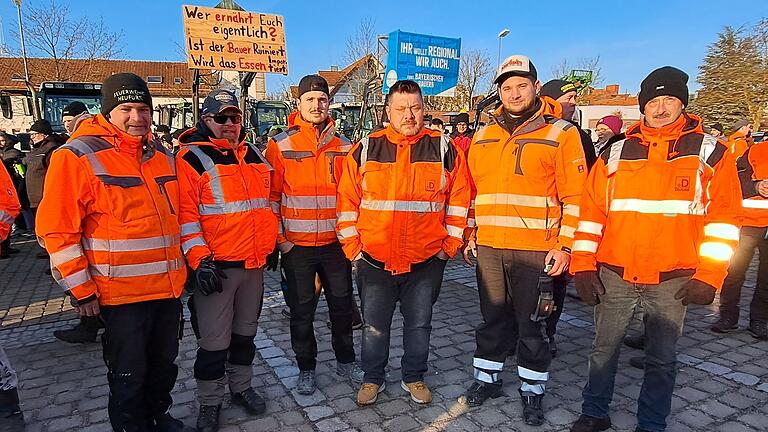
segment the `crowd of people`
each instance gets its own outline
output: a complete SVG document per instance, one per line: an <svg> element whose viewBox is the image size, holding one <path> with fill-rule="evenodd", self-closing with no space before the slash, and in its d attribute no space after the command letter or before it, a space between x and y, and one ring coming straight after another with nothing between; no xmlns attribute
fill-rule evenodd
<svg viewBox="0 0 768 432"><path fill-rule="evenodd" d="M225 393L252 416L264 413L267 402L252 385L256 333L262 305L264 270L281 267L291 342L299 372L295 392L308 396L316 391L317 344L313 324L321 292L328 305L336 374L357 386L357 405L373 405L386 385L392 317L399 302L403 320L402 390L417 404L430 404L433 396L424 378L428 365L433 304L438 300L447 261L457 256L476 267L481 314L472 366L475 375L461 399L472 407L503 395L501 373L508 357L515 357L525 424L542 426L551 359L557 354L556 328L569 284L594 311L596 332L589 358L581 415L571 428L573 432L603 431L612 426L609 414L620 347L636 310L643 313L644 377L637 408L637 431L664 431L677 372L676 349L688 305L710 305L721 288L720 319L711 330L724 333L737 327L741 286L756 247L768 257L768 143L749 143L750 125L741 123L728 142L705 130L702 119L688 112L688 74L669 65L653 71L643 80L638 97L642 120L625 128L620 117L607 116L597 121L597 142L573 120L578 88L563 79L541 84L533 61L519 54L503 60L494 78L500 101L486 125L472 132L468 113L457 115L450 136L438 118L426 125L423 96L417 83L403 79L390 87L385 106L387 123L355 144L337 132L329 111L329 84L319 75L304 76L298 86L298 110L289 117L287 129L271 136L264 152L248 141L236 94L223 88L206 95L197 126L172 136L169 129L152 132L152 97L145 81L130 73L115 74L103 81L101 113L94 115L75 105L63 112L68 136L54 134L44 119L31 126L32 151L25 155L13 148L14 136L0 135L0 150L7 170L0 170L0 239L8 239L12 224L35 230L54 279L70 297L82 323L56 336L68 342L94 342L100 326L109 390L108 414L116 431L180 431L193 429L169 415L183 325L181 296L185 288L198 348L193 371L197 384L197 431L217 431ZM767 340L768 261L760 253L760 270L750 315L750 333ZM4 417L22 421L15 374L0 348L0 406ZM362 346L355 348L352 334L362 322ZM361 303L358 313L353 274ZM6 241L3 254L15 252Z"/></svg>

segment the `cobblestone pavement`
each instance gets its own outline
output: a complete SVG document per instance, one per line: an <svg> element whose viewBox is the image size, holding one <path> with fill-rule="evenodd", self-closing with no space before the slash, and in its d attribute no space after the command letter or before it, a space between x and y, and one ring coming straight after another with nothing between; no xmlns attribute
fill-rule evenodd
<svg viewBox="0 0 768 432"><path fill-rule="evenodd" d="M268 399L266 415L250 419L241 408L225 404L222 414L222 431L476 431L480 430L519 431L564 431L578 417L587 366L586 359L593 335L591 309L569 298L558 333L559 354L552 363L548 393L544 400L546 424L538 429L523 425L513 359L509 360L504 376L506 397L496 399L471 410L457 400L472 379L471 360L475 346L474 329L480 319L474 271L455 261L448 265L440 298L435 307L427 383L434 392L434 403L422 407L410 401L399 387L402 346L402 318L395 314L387 388L374 406L359 409L355 403L355 388L335 375L325 304L321 302L315 325L319 346L317 378L319 390L311 397L299 396L293 389L298 371L293 360L287 321L280 313L284 305L276 273L267 273L265 303L256 340L259 354L254 361L254 386ZM34 258L37 251L32 241L23 239L15 244L22 252L0 262L0 338L20 376L20 393L29 431L109 431L106 408L108 391L99 344L76 346L54 340L52 330L77 322L70 304L44 271L48 261ZM689 308L684 336L680 341L680 365L669 431L768 431L768 342L757 342L744 330L721 338L706 329L715 319L716 306ZM626 348L622 352L611 416L615 430L635 430L636 399L641 385L642 371L629 367L627 358L638 353ZM192 373L196 344L188 324L178 360L180 368L172 413L192 426L196 418L195 383ZM744 296L751 295L755 274L753 265ZM742 318L747 316L747 302L743 302ZM358 348L360 335L357 331L354 339Z"/></svg>

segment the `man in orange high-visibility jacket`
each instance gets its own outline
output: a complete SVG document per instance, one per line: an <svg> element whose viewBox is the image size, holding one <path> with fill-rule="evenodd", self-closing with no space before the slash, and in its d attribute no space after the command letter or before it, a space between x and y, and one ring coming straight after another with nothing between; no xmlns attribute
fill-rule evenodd
<svg viewBox="0 0 768 432"><path fill-rule="evenodd" d="M364 321L362 344L362 367L366 374L357 396L358 405L373 404L384 389L385 369L389 355L391 319L398 300L404 319L401 387L418 403L431 403L432 395L424 382L429 352L432 308L438 296L446 263L461 247L470 197L470 190L463 152L457 149L447 136L424 127L424 105L420 87L414 81L397 81L390 89L385 108L391 123L384 129L375 131L356 145L347 157L339 185L337 231L347 257L355 261Z"/></svg>
<svg viewBox="0 0 768 432"><path fill-rule="evenodd" d="M613 143L603 151L589 175L581 203L581 214L574 241L571 268L579 295L587 304L595 305L596 333L589 359L589 377L583 392L582 414L571 430L575 432L604 430L610 428L609 405L612 397L620 347L637 305L642 306L644 327L645 375L638 402L638 431L661 431L665 429L675 382L677 340L682 330L687 304L710 304L726 276L729 260L739 238L740 195L735 163L726 145L704 132L701 119L683 111L688 102L687 73L666 65L650 73L642 82L638 97L643 119L626 130L626 138Z"/></svg>
<svg viewBox="0 0 768 432"><path fill-rule="evenodd" d="M229 385L233 403L242 406L251 415L262 414L266 408L264 400L252 387L252 365L255 353L254 341L263 298L263 267L276 242L277 222L269 203L271 168L256 147L244 141L245 131L241 126L243 117L236 96L228 90L215 90L204 99L202 115L196 126L180 136L181 149L176 156L180 194L181 247L194 273L194 291L189 303L198 344L194 370L200 407L197 422L197 430L211 432L218 430L221 405L226 385Z"/></svg>
<svg viewBox="0 0 768 432"><path fill-rule="evenodd" d="M346 258L336 235L336 203L337 183L344 158L351 148L351 143L336 132L334 120L329 117L329 88L325 79L317 75L309 75L302 78L299 84L299 110L289 117L289 128L269 141L266 152L267 159L274 167L270 200L279 219L278 245L287 285L286 302L291 311L290 323L291 341L300 372L296 388L298 393L304 395L312 394L316 389L315 376L317 349L313 325L319 294L315 289L315 277L319 276L328 304L333 346L337 361L336 373L358 383L362 381L362 371L356 362L352 336L352 326L354 306L350 261Z"/></svg>
<svg viewBox="0 0 768 432"><path fill-rule="evenodd" d="M528 57L516 55L508 58L501 65L495 79L503 105L492 114L492 123L476 132L469 152L468 163L476 194L470 214L470 225L477 228L470 231L465 256L471 251L478 257L477 278L483 322L476 332L477 346L473 361L475 381L465 393L468 404L476 406L501 395L501 374L507 353L516 351L524 421L532 426L543 423L542 399L544 394L551 357L548 340L544 336L544 320L551 312L551 304L547 309L543 299L552 297L554 277L562 274L568 266L572 239L579 211L578 203L588 168L577 127L548 113L548 103L536 96L541 86L535 67ZM509 333L516 327L520 334L514 347Z"/></svg>
<svg viewBox="0 0 768 432"><path fill-rule="evenodd" d="M179 193L174 158L158 143L151 139L152 99L146 83L134 74L123 73L110 76L102 84L102 113L81 123L68 143L54 153L46 179L45 192L37 216L36 232L50 255L53 277L71 297L80 316L101 316L105 324L103 350L110 390L108 407L111 424L115 431L184 430L184 425L167 414L172 402L170 393L176 380L178 369L174 362L178 352L181 317L180 297L186 277L186 267L180 246L180 230L178 221Z"/></svg>
<svg viewBox="0 0 768 432"><path fill-rule="evenodd" d="M737 159L744 154L751 144L752 139L751 135L753 127L747 119L741 119L736 122L733 127L733 133L728 138L728 145L734 158Z"/></svg>
<svg viewBox="0 0 768 432"><path fill-rule="evenodd" d="M743 220L738 247L730 263L729 269L720 294L719 320L710 328L717 333L728 333L738 328L740 296L746 273L754 255L755 249L759 250L759 263L754 293L750 306L750 322L748 330L756 339L768 340L768 141L750 146L737 162L737 167L742 195L742 216Z"/></svg>

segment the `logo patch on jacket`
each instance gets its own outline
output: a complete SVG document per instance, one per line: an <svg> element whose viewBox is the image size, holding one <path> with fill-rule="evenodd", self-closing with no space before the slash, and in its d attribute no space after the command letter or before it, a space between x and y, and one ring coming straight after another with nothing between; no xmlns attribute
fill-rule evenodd
<svg viewBox="0 0 768 432"><path fill-rule="evenodd" d="M690 191L690 177L688 176L677 176L675 182L675 191Z"/></svg>
<svg viewBox="0 0 768 432"><path fill-rule="evenodd" d="M432 192L435 191L435 182L430 180L426 182L426 191Z"/></svg>

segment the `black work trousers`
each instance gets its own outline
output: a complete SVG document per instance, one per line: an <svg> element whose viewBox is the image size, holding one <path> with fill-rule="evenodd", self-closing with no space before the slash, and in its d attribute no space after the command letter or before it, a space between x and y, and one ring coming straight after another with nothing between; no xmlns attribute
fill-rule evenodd
<svg viewBox="0 0 768 432"><path fill-rule="evenodd" d="M111 425L115 431L138 432L154 430L154 419L166 413L172 404L171 393L177 377L178 367L174 362L178 354L182 305L179 299L167 299L100 307L106 330L102 337L103 357L108 370L107 375L110 391L108 409Z"/></svg>
<svg viewBox="0 0 768 432"><path fill-rule="evenodd" d="M759 250L759 262L754 294L750 304L750 320L761 321L768 321L768 242L766 228L748 227L742 227L739 243L734 255L731 260L727 276L724 282L720 295L720 317L738 322L740 313L739 305L742 287L746 279L746 273L754 255L755 249Z"/></svg>
<svg viewBox="0 0 768 432"><path fill-rule="evenodd" d="M531 316L537 307L541 283L552 284L552 278L542 273L547 252L500 249L478 246L477 276L481 311L483 320L476 332L476 349L473 361L476 380L487 383L500 384L504 362L510 350L517 349L518 374L521 381L521 391L530 394L544 394L551 357L548 341L545 337L545 321L532 321ZM512 346L514 340L511 336L517 327L517 347Z"/></svg>
<svg viewBox="0 0 768 432"><path fill-rule="evenodd" d="M338 363L350 363L355 361L352 333L353 299L351 272L351 264L342 251L340 243L336 242L328 245L312 247L295 245L288 253L282 255L282 265L284 269L287 287L286 302L291 312L290 326L292 347L300 370L314 370L316 366L317 346L313 324L319 296L315 289L315 274L320 278L328 307L331 324L332 344Z"/></svg>

